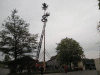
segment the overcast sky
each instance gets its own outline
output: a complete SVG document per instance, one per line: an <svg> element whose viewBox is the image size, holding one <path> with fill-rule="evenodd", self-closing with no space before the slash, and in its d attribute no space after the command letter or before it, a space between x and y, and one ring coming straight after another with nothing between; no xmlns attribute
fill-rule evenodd
<svg viewBox="0 0 100 75"><path fill-rule="evenodd" d="M43 22L41 22L42 16L44 13L44 12L41 7L42 7L42 3L44 3L44 2L49 5L48 9L45 11L50 13L50 16L48 17L48 21L46 24L46 49L51 56L56 55L56 51L55 49L57 45L55 44L58 43L62 40L61 39L68 37L68 38L72 38L78 42L82 46L84 53L87 59L88 58L99 58L99 46L100 44L96 44L99 42L100 38L99 34L98 33L96 28L100 19L100 12L98 9L98 1L96 0L0 0L0 26L1 26L3 22L7 17L11 15L11 11L16 8L18 11L18 15L22 18L28 23L30 23L29 29L30 33L35 34L37 34L38 33L40 37L42 30L43 26ZM3 58L0 53L0 60L4 59ZM42 46L41 53L43 50L43 44ZM0 30L2 29L1 27ZM47 61L47 58L46 59Z"/></svg>

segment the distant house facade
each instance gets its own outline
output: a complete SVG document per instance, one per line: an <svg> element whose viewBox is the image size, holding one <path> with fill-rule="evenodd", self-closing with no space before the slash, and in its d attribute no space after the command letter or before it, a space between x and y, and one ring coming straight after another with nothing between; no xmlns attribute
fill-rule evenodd
<svg viewBox="0 0 100 75"><path fill-rule="evenodd" d="M56 60L56 56L53 56L53 58L52 56L50 60L46 62L46 65L52 66L55 70L56 65L58 68L59 66L59 65ZM77 67L83 67L83 62L81 61L77 63ZM74 67L76 67L72 62L71 64L71 68L74 69ZM69 65L66 66L69 67Z"/></svg>
<svg viewBox="0 0 100 75"><path fill-rule="evenodd" d="M53 56L53 58L52 56L50 60L46 62L46 66L47 64L50 68L51 66L51 69L57 69L55 68L59 67L59 65L56 60L56 56Z"/></svg>
<svg viewBox="0 0 100 75"><path fill-rule="evenodd" d="M95 62L96 70L100 72L100 58L94 60Z"/></svg>
<svg viewBox="0 0 100 75"><path fill-rule="evenodd" d="M58 64L56 60L57 59L55 59L47 61L47 65L50 65L48 66L53 65L57 65L58 67Z"/></svg>

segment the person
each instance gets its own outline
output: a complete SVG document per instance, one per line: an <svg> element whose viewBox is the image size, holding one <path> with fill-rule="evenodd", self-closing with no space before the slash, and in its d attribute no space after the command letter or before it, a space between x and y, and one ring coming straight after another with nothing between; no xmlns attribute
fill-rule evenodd
<svg viewBox="0 0 100 75"><path fill-rule="evenodd" d="M20 69L21 74L23 70L23 66L21 64Z"/></svg>
<svg viewBox="0 0 100 75"><path fill-rule="evenodd" d="M90 64L89 68L90 66L90 70L92 70L92 66Z"/></svg>
<svg viewBox="0 0 100 75"><path fill-rule="evenodd" d="M28 65L27 67L29 74L30 72L30 65Z"/></svg>
<svg viewBox="0 0 100 75"><path fill-rule="evenodd" d="M65 66L65 73L67 73L67 66Z"/></svg>
<svg viewBox="0 0 100 75"><path fill-rule="evenodd" d="M35 69L35 65L32 65L31 68L32 71L36 70Z"/></svg>
<svg viewBox="0 0 100 75"><path fill-rule="evenodd" d="M41 69L41 75L43 75L44 68L42 66Z"/></svg>
<svg viewBox="0 0 100 75"><path fill-rule="evenodd" d="M63 64L62 68L62 72L65 73L65 69Z"/></svg>

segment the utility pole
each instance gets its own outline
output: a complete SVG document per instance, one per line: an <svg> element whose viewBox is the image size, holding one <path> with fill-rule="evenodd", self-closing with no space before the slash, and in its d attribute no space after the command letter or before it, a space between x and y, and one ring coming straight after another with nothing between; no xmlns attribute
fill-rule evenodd
<svg viewBox="0 0 100 75"><path fill-rule="evenodd" d="M41 21L44 22L44 64L43 62L44 68L44 72L45 70L45 30L47 19L47 18L50 14L49 13L45 13L45 12L48 7L49 6L45 3L41 4L43 5L42 9L44 10L44 15L42 17Z"/></svg>

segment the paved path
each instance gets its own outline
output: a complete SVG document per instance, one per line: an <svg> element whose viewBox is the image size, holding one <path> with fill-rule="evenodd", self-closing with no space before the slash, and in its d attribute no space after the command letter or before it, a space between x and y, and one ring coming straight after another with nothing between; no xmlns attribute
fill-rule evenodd
<svg viewBox="0 0 100 75"><path fill-rule="evenodd" d="M4 69L0 68L0 75L7 75L9 73L9 69Z"/></svg>
<svg viewBox="0 0 100 75"><path fill-rule="evenodd" d="M65 73L60 73L48 74L43 74L46 75L97 75L97 74L96 70L87 70L83 71L78 71ZM38 74L36 75L40 75L42 74Z"/></svg>
<svg viewBox="0 0 100 75"><path fill-rule="evenodd" d="M43 75L97 75L97 71L95 70L85 70L83 71L78 71L65 73L57 73L45 74ZM9 73L9 69L1 69L0 67L0 75L7 75ZM40 74L35 74L36 75L42 75ZM33 74L29 74L29 75L33 75Z"/></svg>

